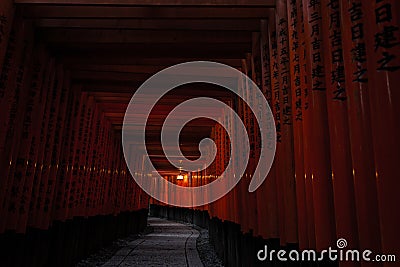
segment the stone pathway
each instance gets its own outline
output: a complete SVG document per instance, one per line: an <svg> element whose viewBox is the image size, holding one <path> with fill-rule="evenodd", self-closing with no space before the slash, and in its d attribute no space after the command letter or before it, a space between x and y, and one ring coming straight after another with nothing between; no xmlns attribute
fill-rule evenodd
<svg viewBox="0 0 400 267"><path fill-rule="evenodd" d="M128 245L120 250L107 262L102 266L179 266L202 267L203 265L199 257L196 247L196 240L199 235L199 232L187 225L158 218L149 217L148 221L150 225L154 230L153 232L133 241L129 242Z"/></svg>

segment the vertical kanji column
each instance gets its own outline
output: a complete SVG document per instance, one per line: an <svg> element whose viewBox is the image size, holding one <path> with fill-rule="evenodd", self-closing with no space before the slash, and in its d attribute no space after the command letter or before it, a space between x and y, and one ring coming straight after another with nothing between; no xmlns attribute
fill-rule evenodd
<svg viewBox="0 0 400 267"><path fill-rule="evenodd" d="M314 210L312 180L312 167L311 169L313 149L311 136L312 126L312 120L310 105L310 82L307 78L307 70L309 69L307 64L308 52L306 48L305 27L305 21L303 9L303 1L299 0L296 3L298 18L298 31L299 47L300 75L301 91L302 113L303 135L303 141L304 167L305 189L306 212L307 222L307 232L308 246L305 248L315 248L315 231Z"/></svg>
<svg viewBox="0 0 400 267"><path fill-rule="evenodd" d="M358 239L354 192L353 173L351 155L347 109L347 100L343 54L341 24L341 15L340 11L339 0L322 0L321 5L323 40L324 53L323 54L325 66L326 88L327 104L330 142L330 154L334 194L334 198L336 229L336 234L337 238L341 238L346 237L350 248L354 248L358 247Z"/></svg>
<svg viewBox="0 0 400 267"><path fill-rule="evenodd" d="M308 137L310 141L310 148L312 145L312 151L310 159L311 175L313 193L314 215L315 228L316 248L320 250L330 246L335 241L335 224L331 170L330 164L329 135L329 129L327 123L327 109L325 76L322 40L322 25L321 0L303 0L304 21L305 31L305 44L307 56L307 80L310 84L310 97L309 106L310 122L308 126L310 130Z"/></svg>
<svg viewBox="0 0 400 267"><path fill-rule="evenodd" d="M276 181L275 168L273 164L266 179L261 187L256 191L259 191L257 197L257 204L259 208L258 223L260 225L259 232L262 237L266 239L271 238L278 238L278 217L277 202ZM261 24L260 49L261 49L261 88L266 99L272 111L273 108L272 103L272 93L271 74L270 59L268 22L262 19Z"/></svg>
<svg viewBox="0 0 400 267"><path fill-rule="evenodd" d="M292 119L293 127L293 147L295 170L297 207L298 221L298 236L300 248L308 248L307 219L306 200L305 183L304 159L303 138L303 108L304 104L303 102L304 74L301 58L305 52L301 48L302 45L300 37L303 21L301 20L302 10L299 10L298 4L299 0L287 1L288 27L289 50L290 68L291 104Z"/></svg>
<svg viewBox="0 0 400 267"><path fill-rule="evenodd" d="M277 33L275 17L275 13L271 12L269 18L268 22L269 44L270 64L271 82L271 89L272 93L271 100L271 107L275 122L276 132L276 143L278 147L282 141L282 123L281 118L282 116L280 98L281 98L280 87L280 78L279 57L277 43ZM283 191L282 180L279 175L279 155L276 153L274 161L272 168L274 169L276 178L276 184L278 215L278 228L280 241L283 245L285 242L285 235L284 220L285 208L283 198Z"/></svg>
<svg viewBox="0 0 400 267"><path fill-rule="evenodd" d="M287 6L286 1L278 1L276 8L276 17L277 39L280 89L280 98L279 100L281 112L281 142L277 144L277 176L281 180L284 205L284 220L285 242L290 243L298 243L296 198L295 177L294 161L293 138L293 129L291 93L292 94L290 71L289 40Z"/></svg>
<svg viewBox="0 0 400 267"><path fill-rule="evenodd" d="M364 13L362 7L365 2L358 0L349 2L341 0L342 41L344 66L346 81L345 85L347 98L347 105L351 151L354 183L356 213L358 226L359 245L360 249L370 249L373 251L380 251L380 232L378 206L374 157L372 142L372 135L369 92L368 73L374 72L368 72L366 47L365 38L365 26L363 22Z"/></svg>

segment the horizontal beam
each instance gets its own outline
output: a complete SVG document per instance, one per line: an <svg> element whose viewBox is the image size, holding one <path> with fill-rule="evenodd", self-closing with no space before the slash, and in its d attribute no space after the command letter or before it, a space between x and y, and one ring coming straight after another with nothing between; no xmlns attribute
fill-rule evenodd
<svg viewBox="0 0 400 267"><path fill-rule="evenodd" d="M203 30L220 31L260 31L260 19L178 19L174 20L172 19L168 20L162 19L138 19L134 18L116 19L78 19L62 18L60 19L36 19L34 22L37 27L48 28L82 28L113 29L130 29L153 30L184 30L199 31Z"/></svg>
<svg viewBox="0 0 400 267"><path fill-rule="evenodd" d="M98 71L75 70L71 70L71 79L81 81L106 81L129 82L144 82L153 75L149 73L130 73ZM238 78L234 76L230 78L230 73L226 73L222 72L218 73L218 69L217 68L214 76L209 73L204 72L204 75L200 75L196 73L191 75L189 72L180 74L182 78L185 74L185 76L189 76L194 78L199 77L205 78L210 77L216 78L220 81L224 81L232 85L237 84ZM170 77L174 79L178 77L177 75L170 75ZM161 81L155 85L163 86ZM163 76L167 78L169 76Z"/></svg>
<svg viewBox="0 0 400 267"><path fill-rule="evenodd" d="M13 0L17 4L36 4L59 5L110 5L114 6L118 5L129 6L193 6L262 6L275 7L275 0L201 0L203 1L195 0Z"/></svg>
<svg viewBox="0 0 400 267"><path fill-rule="evenodd" d="M80 70L76 71L72 70L71 73L71 79L74 80L83 80L88 81L92 80L97 81L113 81L126 82L124 81L133 82L143 82L152 76L150 74L138 73L128 73L110 72L90 71Z"/></svg>
<svg viewBox="0 0 400 267"><path fill-rule="evenodd" d="M190 61L198 61L207 60L224 64L234 67L238 68L242 66L242 60L234 58L225 58L199 57L175 58L166 57L158 58L140 58L132 56L125 55L115 55L102 54L88 51L86 54L80 53L75 54L69 53L67 54L59 52L59 59L62 55L62 61L64 65L68 68L73 68L78 65L91 65L95 64L100 65L122 65L129 66L133 65L138 66L171 66L177 64L184 63Z"/></svg>
<svg viewBox="0 0 400 267"><path fill-rule="evenodd" d="M71 70L78 71L90 71L109 72L132 73L154 74L164 69L169 66L157 66L135 65L112 65L92 64L72 64L68 66Z"/></svg>
<svg viewBox="0 0 400 267"><path fill-rule="evenodd" d="M228 91L222 88L212 85L204 84L200 84L192 85L188 84L178 89L176 89L175 94L168 94L163 97L163 100L169 103L181 102L182 100L187 99L194 97L198 97L203 96L203 97L210 96L220 99L232 99L232 94ZM89 93L102 103L108 103L106 102L114 103L117 101L123 101L128 103L133 96L134 92L115 92L119 87L114 88L112 84L106 85L107 91L102 92L98 92L94 91Z"/></svg>
<svg viewBox="0 0 400 267"><path fill-rule="evenodd" d="M263 7L249 8L227 7L209 8L211 7L157 7L135 7L101 6L64 6L22 5L23 16L27 18L106 18L113 18L117 19L126 18L167 19L207 19L217 18L234 19L267 18L267 15L270 8Z"/></svg>
<svg viewBox="0 0 400 267"><path fill-rule="evenodd" d="M120 43L141 43L145 44L149 43L153 44L160 43L164 44L173 43L232 43L246 43L251 42L252 37L251 32L213 31L178 31L142 30L132 30L94 29L42 29L38 34L41 40L52 43L81 43L113 44Z"/></svg>
<svg viewBox="0 0 400 267"><path fill-rule="evenodd" d="M86 59L88 63L96 64L99 62L107 62L107 64L118 64L122 65L131 64L132 62L141 58L189 58L198 58L204 60L210 60L214 58L240 59L244 57L246 53L251 52L251 42L245 43L166 43L126 44L121 43L117 44L77 43L58 43L51 48L58 58L66 59L68 63L68 57L76 58L81 56L81 61Z"/></svg>

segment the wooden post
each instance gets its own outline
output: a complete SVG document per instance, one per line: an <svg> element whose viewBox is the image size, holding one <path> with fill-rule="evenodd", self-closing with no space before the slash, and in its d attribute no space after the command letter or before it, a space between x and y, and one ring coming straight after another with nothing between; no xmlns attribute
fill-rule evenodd
<svg viewBox="0 0 400 267"><path fill-rule="evenodd" d="M289 46L290 69L291 101L291 105L293 128L293 147L295 170L296 190L298 225L298 231L299 247L304 249L308 247L307 223L308 223L306 204L305 180L304 161L304 153L303 142L304 138L303 131L303 106L304 108L303 97L304 93L303 88L305 87L304 70L301 58L304 54L304 51L301 47L302 27L303 23L302 18L302 9L299 9L298 4L299 0L295 1L287 1L288 32Z"/></svg>
<svg viewBox="0 0 400 267"><path fill-rule="evenodd" d="M324 66L326 82L326 91L330 144L330 154L333 184L336 230L336 238L345 238L348 242L348 248L357 248L358 244L357 223L356 218L353 177L350 144L348 119L347 114L347 96L345 87L346 81L344 68L341 25L341 17L339 1L335 0L330 1L326 0L321 0L322 28L323 37L322 44L324 48L322 55L324 59Z"/></svg>
<svg viewBox="0 0 400 267"><path fill-rule="evenodd" d="M307 79L310 83L310 95L309 108L310 120L308 124L310 131L309 133L307 129L307 137L310 141L310 152L312 151L310 158L311 177L313 192L314 216L315 227L316 249L321 250L331 246L335 240L335 220L333 211L334 207L333 202L332 181L330 164L329 137L329 131L327 123L326 90L323 53L322 40L322 32L321 1L303 0L304 23L305 29L305 44L307 56Z"/></svg>
<svg viewBox="0 0 400 267"><path fill-rule="evenodd" d="M289 27L286 1L278 1L276 8L276 19L277 41L279 72L280 93L279 100L279 105L281 117L281 142L278 142L276 155L277 159L277 177L281 180L283 201L284 205L284 220L285 242L290 243L298 243L297 219L296 198L295 175L293 141L292 98L292 92L290 70L290 52L288 30Z"/></svg>
<svg viewBox="0 0 400 267"><path fill-rule="evenodd" d="M366 26L364 30L367 60L368 77L371 121L375 164L375 168L378 196L382 251L385 254L393 254L400 255L400 249L398 245L400 214L394 211L398 209L397 205L400 201L400 195L398 191L400 184L398 177L400 157L399 151L400 147L400 92L398 88L400 81L400 2L395 0L375 0L363 3L362 8L364 14L361 25ZM383 266L392 266L389 262Z"/></svg>
<svg viewBox="0 0 400 267"><path fill-rule="evenodd" d="M47 229L49 226L53 217L52 218L53 205L53 201L55 197L55 187L61 177L57 176L61 161L60 161L62 146L64 138L68 138L68 134L69 128L64 127L67 123L67 116L73 111L68 109L72 108L71 107L71 100L73 96L70 92L70 79L69 74L67 71L64 75L63 80L57 81L60 83L57 89L61 91L58 114L57 114L56 118L54 143L52 147L50 165L50 170L47 183L47 187L45 191L45 197L43 207L43 216L41 225L42 229ZM59 70L64 72L64 69Z"/></svg>
<svg viewBox="0 0 400 267"><path fill-rule="evenodd" d="M30 133L27 133L24 127L25 115L28 109L32 106L33 102L27 102L31 93L30 84L32 76L32 70L33 34L33 26L28 22L23 22L22 26L24 34L20 60L18 64L15 86L12 90L14 91L14 96L11 102L11 106L9 119L9 126L6 137L4 153L12 164L4 170L4 175L8 182L5 196L6 200L3 212L5 212L3 223L6 223L6 229L16 230L16 226L19 213L18 206L20 202L21 192L25 175L19 166L26 166L26 159L19 157L20 149L26 149L20 145L22 144L21 139L30 140Z"/></svg>
<svg viewBox="0 0 400 267"><path fill-rule="evenodd" d="M38 186L38 194L34 210L36 219L34 221L34 225L42 229L48 229L42 227L42 220L46 217L45 212L45 205L49 179L51 168L51 162L52 152L54 145L55 138L57 117L59 112L60 107L61 93L63 85L64 73L62 65L57 65L54 79L51 84L51 89L49 93L50 97L49 113L48 117L46 135L44 148L43 153L43 158L41 172L38 177L40 177L40 182ZM47 207L47 214L49 211Z"/></svg>
<svg viewBox="0 0 400 267"><path fill-rule="evenodd" d="M259 221L258 222L261 227L259 228L259 232L262 237L266 239L271 238L278 238L278 216L276 184L275 168L273 164L264 183L258 190L257 200L260 213L258 217ZM261 81L261 89L270 106L271 110L273 109L272 102L271 68L270 63L271 63L269 45L269 32L267 20L262 20L261 23L260 50L261 48L261 66L262 70Z"/></svg>

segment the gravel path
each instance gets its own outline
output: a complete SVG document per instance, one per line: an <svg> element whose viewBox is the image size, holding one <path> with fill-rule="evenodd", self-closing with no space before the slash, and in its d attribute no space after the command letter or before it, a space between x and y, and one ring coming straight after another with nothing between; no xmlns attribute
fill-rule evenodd
<svg viewBox="0 0 400 267"><path fill-rule="evenodd" d="M78 267L85 266L188 266L223 267L222 263L215 253L208 241L208 231L193 225L185 223L179 223L150 217L148 227L144 233L139 235L132 235L126 238L117 240L111 245L102 249L96 253L83 260L77 264Z"/></svg>

